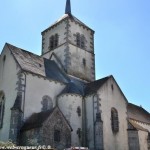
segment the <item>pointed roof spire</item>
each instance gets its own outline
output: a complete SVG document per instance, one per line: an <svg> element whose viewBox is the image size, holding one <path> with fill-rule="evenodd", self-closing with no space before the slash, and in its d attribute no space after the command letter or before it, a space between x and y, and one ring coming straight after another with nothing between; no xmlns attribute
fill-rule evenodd
<svg viewBox="0 0 150 150"><path fill-rule="evenodd" d="M71 5L70 0L66 0L66 5L65 14L71 14Z"/></svg>

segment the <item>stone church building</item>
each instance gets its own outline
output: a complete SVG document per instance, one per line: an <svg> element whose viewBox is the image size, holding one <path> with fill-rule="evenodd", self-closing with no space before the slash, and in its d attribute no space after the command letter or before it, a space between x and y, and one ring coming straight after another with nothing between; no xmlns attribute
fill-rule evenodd
<svg viewBox="0 0 150 150"><path fill-rule="evenodd" d="M89 27L74 16L71 12L70 0L67 0L65 14L52 25L42 32L42 52L41 56L32 53L7 43L5 44L0 56L0 141L6 141L10 140L19 145L50 145L60 150L66 148L73 146L82 146L87 147L91 150L150 150L150 114L143 108L130 103L128 101L113 76L108 76L98 80L95 80L95 65L94 42L94 31Z"/></svg>

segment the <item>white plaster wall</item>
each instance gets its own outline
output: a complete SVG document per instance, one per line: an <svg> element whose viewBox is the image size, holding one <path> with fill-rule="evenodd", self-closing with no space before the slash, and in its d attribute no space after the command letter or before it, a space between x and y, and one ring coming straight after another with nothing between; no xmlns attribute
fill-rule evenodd
<svg viewBox="0 0 150 150"><path fill-rule="evenodd" d="M93 149L94 147L93 123L96 119L96 111L97 111L96 107L96 103L93 104L93 98L95 103L98 99L100 103L100 104L99 108L102 113L101 114L102 119L103 123L103 131L104 149L107 150L128 150L128 145L127 126L127 119L126 121L127 115L127 108L126 110L127 103L125 100L124 96L121 93L115 82L112 77L98 90L98 92L90 96L86 97L86 101L85 99L86 105L87 129L89 133L88 132L88 137L91 137L89 144L90 149ZM119 132L116 134L115 135L112 131L111 124L111 109L112 107L116 108L118 112L119 120ZM113 85L113 92L111 86L111 85ZM94 110L93 112L93 108L95 108ZM93 114L94 111L94 116Z"/></svg>
<svg viewBox="0 0 150 150"><path fill-rule="evenodd" d="M65 26L66 28L66 21L62 21L61 23L57 24L57 26L55 26L49 30L48 30L42 34L42 39L43 45L42 43L43 47L42 45L43 50L42 48L43 53L44 53L49 51L49 47L48 49L49 45L49 40L52 35L58 34L59 38L59 45L60 45L66 42L65 38L66 36L66 34L64 34L66 31Z"/></svg>
<svg viewBox="0 0 150 150"><path fill-rule="evenodd" d="M140 150L148 150L148 143L147 142L148 132L144 131L140 131L140 129L138 132L139 138Z"/></svg>
<svg viewBox="0 0 150 150"><path fill-rule="evenodd" d="M94 65L94 58L93 54L90 53L77 47L73 45L69 44L69 51L71 60L70 60L71 62L69 66L69 74L70 74L79 78L84 79L89 81L93 81L95 76L92 74L95 74ZM83 65L83 57L86 61L86 66Z"/></svg>
<svg viewBox="0 0 150 150"><path fill-rule="evenodd" d="M11 114L11 110L10 110L14 104L14 102L16 98L17 93L16 89L17 85L16 86L17 78L17 73L19 70L19 68L16 63L12 55L8 49L6 45L0 57L0 91L3 91L5 94L5 108L4 115L3 126L1 130L0 128L0 141L8 141L9 137L10 121ZM6 59L4 64L3 62L3 58L5 54L6 55Z"/></svg>
<svg viewBox="0 0 150 150"><path fill-rule="evenodd" d="M26 86L25 103L25 109L24 116L25 118L29 117L32 113L40 112L42 107L41 100L42 102L42 97L46 95L50 96L53 102L53 106L55 106L56 102L56 96L64 89L65 85L62 83L56 81L44 79L44 78L36 76L34 76L31 74L27 74L26 79Z"/></svg>
<svg viewBox="0 0 150 150"><path fill-rule="evenodd" d="M126 121L127 115L127 107L126 109L127 103L124 97L121 93L118 87L112 77L102 86L102 88L98 91L99 99L101 99L101 106L100 108L102 112L103 127L104 139L104 149L109 150L126 150L128 149L128 145L127 126L127 119ZM112 131L111 124L111 108L113 107L118 110L119 124L119 132L116 134L115 135ZM111 87L111 86L113 85L113 91Z"/></svg>
<svg viewBox="0 0 150 150"><path fill-rule="evenodd" d="M81 128L82 131L82 98L81 96L68 94L65 94L61 96L58 99L58 105L60 109L70 124L73 130L71 136L71 142L72 146L79 146L80 144L80 142L78 136L76 132L77 132L78 128ZM79 117L76 111L78 106L80 106L81 108L81 116Z"/></svg>
<svg viewBox="0 0 150 150"><path fill-rule="evenodd" d="M91 51L91 52L95 50L92 48L91 47L91 42L94 46L93 39L93 35L94 33L90 30L89 30L86 28L78 24L73 21L72 21L69 19L70 28L68 29L72 32L71 33L69 38L72 44L73 43L75 46L76 44L75 39L76 41L76 36L74 36L77 32L84 35L86 39L86 44L85 42L86 48L87 51Z"/></svg>

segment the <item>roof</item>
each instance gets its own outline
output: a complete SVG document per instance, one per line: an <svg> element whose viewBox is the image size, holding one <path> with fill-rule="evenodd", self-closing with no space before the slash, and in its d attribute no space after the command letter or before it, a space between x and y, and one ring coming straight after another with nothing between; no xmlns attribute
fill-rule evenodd
<svg viewBox="0 0 150 150"><path fill-rule="evenodd" d="M64 20L68 18L77 23L89 29L90 31L91 29L94 33L94 31L81 21L77 18L71 14L67 13L69 14L65 14L62 16L53 24L45 30L42 32L42 33L52 28L59 23Z"/></svg>
<svg viewBox="0 0 150 150"><path fill-rule="evenodd" d="M128 110L128 117L137 121L139 121L145 123L150 124L150 116L149 112L148 112L143 108L139 106L135 105L131 103L128 103L127 112Z"/></svg>
<svg viewBox="0 0 150 150"><path fill-rule="evenodd" d="M68 94L66 93L70 94L68 93L72 94L76 94L83 95L83 91L80 89L79 88L75 83L71 82L69 82L66 87L61 93L62 94Z"/></svg>
<svg viewBox="0 0 150 150"><path fill-rule="evenodd" d="M106 77L105 77L101 79L88 83L85 85L85 95L89 95L97 92L100 87L112 76L108 76Z"/></svg>
<svg viewBox="0 0 150 150"><path fill-rule="evenodd" d="M46 78L51 79L62 82L67 83L68 83L69 79L65 73L61 70L53 60L50 60L37 55L22 49L7 43L8 44L6 44L12 53L15 59L21 68L22 70L42 76Z"/></svg>
<svg viewBox="0 0 150 150"><path fill-rule="evenodd" d="M68 122L63 114L57 106L55 107L54 108L50 110L44 111L37 113L33 113L25 122L21 129L21 131L29 130L34 128L38 128L42 127L42 126L44 122L49 117L53 114L54 110L58 109L60 113L66 122L68 126L71 130L72 131L73 131L72 128Z"/></svg>
<svg viewBox="0 0 150 150"><path fill-rule="evenodd" d="M43 123L52 113L54 109L54 108L51 110L44 111L37 113L33 113L26 121L21 129L23 132L23 130L27 130L35 128L41 127Z"/></svg>
<svg viewBox="0 0 150 150"><path fill-rule="evenodd" d="M147 131L148 131L148 130L144 128L135 122L134 120L130 119L128 120L131 125L138 130Z"/></svg>

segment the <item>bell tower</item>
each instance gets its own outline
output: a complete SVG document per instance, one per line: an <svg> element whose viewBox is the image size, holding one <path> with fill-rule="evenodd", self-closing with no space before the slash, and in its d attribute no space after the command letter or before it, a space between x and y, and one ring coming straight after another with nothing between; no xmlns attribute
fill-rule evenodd
<svg viewBox="0 0 150 150"><path fill-rule="evenodd" d="M74 16L72 15L71 10L71 5L70 0L67 0L66 3L65 14L52 25L48 28L42 32L42 56L48 59L54 60L59 67L63 70L69 75L76 78L80 79L86 82L90 82L95 80L95 65L94 44L94 31Z"/></svg>

